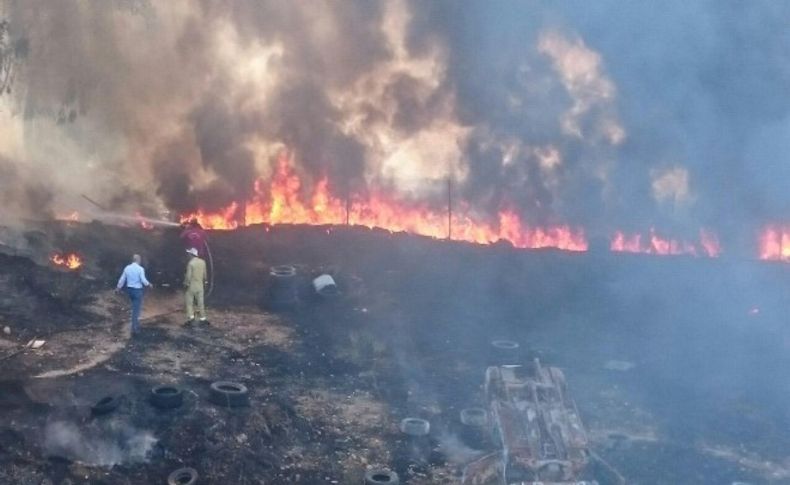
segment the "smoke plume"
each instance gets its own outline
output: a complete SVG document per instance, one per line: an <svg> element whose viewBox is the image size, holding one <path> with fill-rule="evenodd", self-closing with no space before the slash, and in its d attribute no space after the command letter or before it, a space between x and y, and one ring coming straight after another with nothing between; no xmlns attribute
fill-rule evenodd
<svg viewBox="0 0 790 485"><path fill-rule="evenodd" d="M116 207L218 210L251 195L255 179L271 177L279 153L288 151L307 191L325 177L332 192L342 197L380 191L429 203L446 198L446 177L452 177L457 195L471 212L492 216L504 209L516 211L528 223L565 222L605 233L615 227L642 229L656 225L687 234L708 226L734 240L766 221L781 220L790 205L783 161L790 124L790 101L786 96L790 67L782 47L787 44L790 6L780 2L679 2L568 2L554 5L535 2L293 2L238 0L167 1L4 0L0 5L3 28L0 43L0 109L3 185L23 186L11 197L20 205L52 212L83 193Z"/></svg>

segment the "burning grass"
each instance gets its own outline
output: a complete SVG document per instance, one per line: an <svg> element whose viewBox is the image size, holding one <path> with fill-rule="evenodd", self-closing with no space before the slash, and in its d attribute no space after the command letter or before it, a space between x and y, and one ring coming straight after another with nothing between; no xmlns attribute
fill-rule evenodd
<svg viewBox="0 0 790 485"><path fill-rule="evenodd" d="M444 238L481 244L509 241L514 247L531 249L550 248L579 252L588 250L589 245L584 229L563 224L541 226L527 223L515 210L505 207L498 211L495 223L491 223L462 204L440 208L409 201L398 200L382 192L372 192L363 197L353 196L344 199L332 193L328 179L321 179L305 195L304 182L292 167L292 162L284 152L279 158L275 174L270 181L258 180L254 182L254 195L247 201L236 201L224 208L213 211L200 210L182 215L181 221L198 220L204 228L227 230L257 224L269 224L352 225L370 228L380 228L393 232L405 232L440 239ZM610 247L612 251L619 251L663 255L686 255L715 257L722 253L718 238L711 230L701 230L698 242L659 236L655 229L651 229L646 237L639 233L627 234L617 231L613 234Z"/></svg>
<svg viewBox="0 0 790 485"><path fill-rule="evenodd" d="M55 253L50 256L50 261L56 266L67 269L72 270L76 270L80 268L83 264L83 260L81 256L75 253Z"/></svg>

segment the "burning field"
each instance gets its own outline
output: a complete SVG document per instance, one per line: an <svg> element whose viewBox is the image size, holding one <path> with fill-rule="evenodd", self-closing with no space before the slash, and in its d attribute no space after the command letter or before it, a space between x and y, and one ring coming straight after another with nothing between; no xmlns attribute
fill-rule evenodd
<svg viewBox="0 0 790 485"><path fill-rule="evenodd" d="M184 328L180 282L183 261L177 230L66 222L44 224L26 235L80 251L82 266L71 271L50 260L44 246L37 266L35 254L3 255L1 324L10 330L2 337L3 365L0 472L3 483L166 483L169 473L186 466L197 471L200 483L363 483L366 470L393 470L404 484L461 483L470 464L497 450L495 438L473 435L460 417L464 409L492 409L483 388L486 368L502 357L513 363L541 362L562 368L586 434L589 450L627 483L786 483L790 478L785 406L790 390L775 371L787 367L786 298L788 269L782 264L695 258L520 250L507 245L481 246L360 228L278 225L209 232L217 278L208 302L211 325ZM141 252L155 288L147 292L140 336L129 338L126 300L111 292L119 271L133 251ZM271 308L271 266L292 265L297 271L297 303L285 308ZM239 382L247 388L247 406L229 408L212 400L211 384L217 381ZM163 384L183 391L183 405L163 410L151 404L152 389ZM310 283L319 274L332 274L339 291L321 297ZM405 418L426 419L431 429L423 438L410 435L401 428ZM108 396L118 403L110 412L96 414L96 404ZM519 344L500 355L491 342L505 339ZM26 345L32 339L46 342L37 350Z"/></svg>
<svg viewBox="0 0 790 485"><path fill-rule="evenodd" d="M789 73L786 49L790 4L766 1L562 2L189 0L0 0L0 483L19 484L438 484L581 484L790 483L790 388L783 373L790 363L790 335L785 324L790 286ZM154 287L144 291L140 332L129 324L144 280L135 266L118 278L136 254ZM186 321L185 297L206 293L209 322ZM190 284L183 288L188 252L205 261L189 262Z"/></svg>

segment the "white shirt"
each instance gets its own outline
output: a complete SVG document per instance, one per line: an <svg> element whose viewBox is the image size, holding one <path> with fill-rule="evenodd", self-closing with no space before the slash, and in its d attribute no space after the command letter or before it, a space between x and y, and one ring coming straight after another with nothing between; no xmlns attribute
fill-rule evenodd
<svg viewBox="0 0 790 485"><path fill-rule="evenodd" d="M141 289L144 286L150 286L150 284L146 278L144 268L135 262L133 262L125 267L119 280L117 286L118 290L124 287Z"/></svg>

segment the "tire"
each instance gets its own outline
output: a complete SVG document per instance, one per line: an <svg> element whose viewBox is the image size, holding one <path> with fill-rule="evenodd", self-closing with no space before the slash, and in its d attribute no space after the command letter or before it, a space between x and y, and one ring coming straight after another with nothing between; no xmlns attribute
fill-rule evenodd
<svg viewBox="0 0 790 485"><path fill-rule="evenodd" d="M403 433L413 437L420 437L428 435L430 430L430 423L426 420L418 418L404 418L400 424L400 429Z"/></svg>
<svg viewBox="0 0 790 485"><path fill-rule="evenodd" d="M249 395L247 387L243 384L229 381L218 381L211 384L210 389L209 401L215 404L225 407L239 407L249 405Z"/></svg>
<svg viewBox="0 0 790 485"><path fill-rule="evenodd" d="M297 287L297 272L295 267L286 265L281 266L275 266L270 269L270 275L271 281L268 293L268 305L274 310L285 309L294 306L298 302Z"/></svg>
<svg viewBox="0 0 790 485"><path fill-rule="evenodd" d="M365 474L365 485L399 485L399 478L396 472L384 469L370 469Z"/></svg>
<svg viewBox="0 0 790 485"><path fill-rule="evenodd" d="M111 395L102 398L93 405L91 409L93 415L104 415L110 413L118 408L120 404L120 396Z"/></svg>
<svg viewBox="0 0 790 485"><path fill-rule="evenodd" d="M498 339L492 341L490 345L490 365L515 365L521 363L521 351L519 343L508 340Z"/></svg>
<svg viewBox="0 0 790 485"><path fill-rule="evenodd" d="M460 416L461 426L459 430L459 435L463 443L469 447L476 450L484 449L486 444L486 437L488 433L488 416L486 410L479 408L467 408L460 411Z"/></svg>
<svg viewBox="0 0 790 485"><path fill-rule="evenodd" d="M181 468L174 471L169 475L167 481L168 485L193 485L197 483L198 475L197 471L192 468L187 467L185 468Z"/></svg>
<svg viewBox="0 0 790 485"><path fill-rule="evenodd" d="M514 351L519 348L519 344L517 342L508 340L499 339L491 341L491 345L495 348L499 350L509 350Z"/></svg>
<svg viewBox="0 0 790 485"><path fill-rule="evenodd" d="M474 427L484 428L488 423L488 419L486 410L479 408L466 408L461 410L460 415L460 420L463 425Z"/></svg>
<svg viewBox="0 0 790 485"><path fill-rule="evenodd" d="M164 385L159 385L151 389L150 401L153 406L160 409L172 409L180 407L183 403L183 392L181 389L174 386Z"/></svg>

